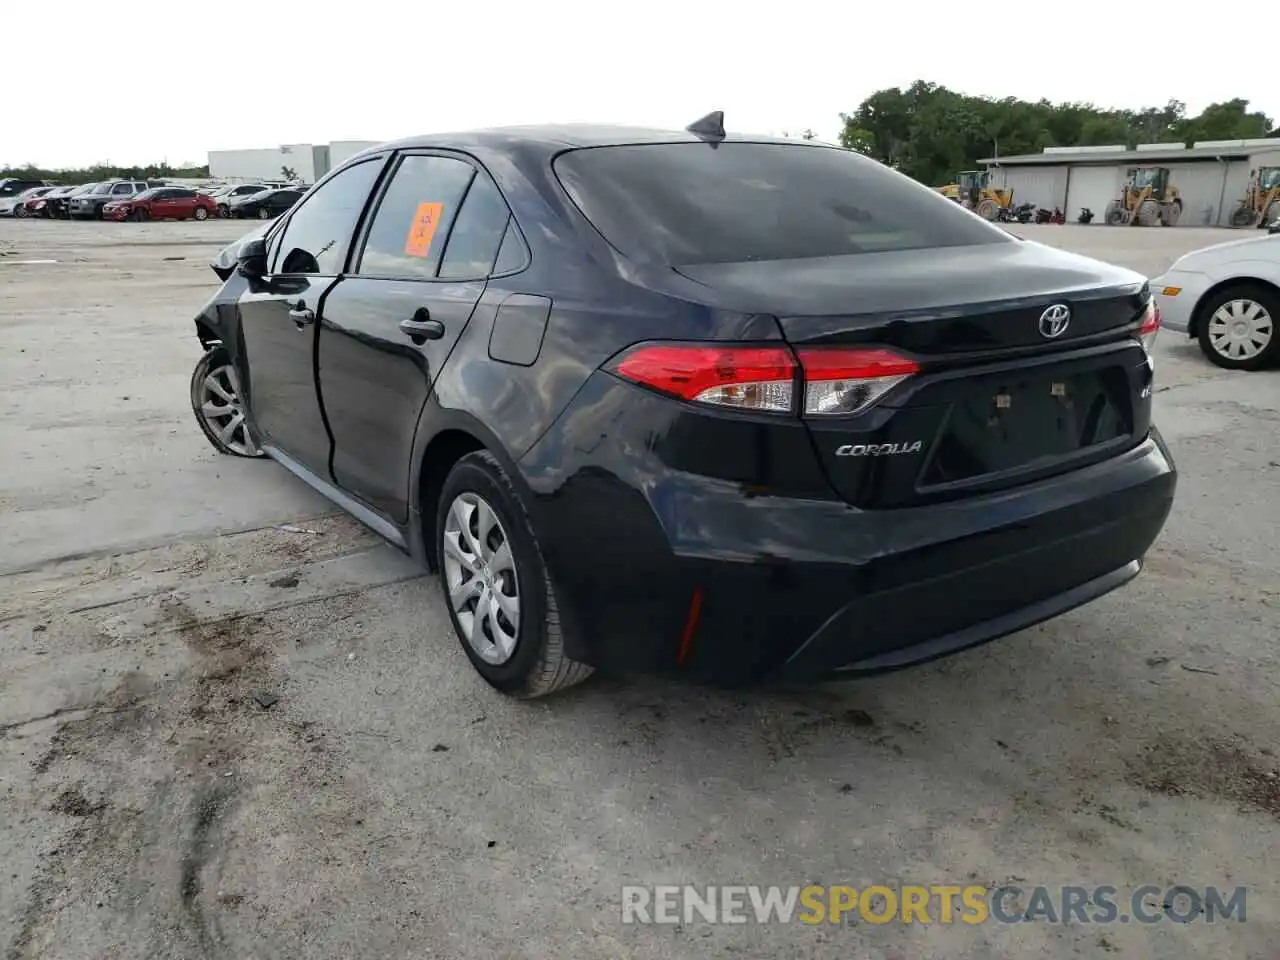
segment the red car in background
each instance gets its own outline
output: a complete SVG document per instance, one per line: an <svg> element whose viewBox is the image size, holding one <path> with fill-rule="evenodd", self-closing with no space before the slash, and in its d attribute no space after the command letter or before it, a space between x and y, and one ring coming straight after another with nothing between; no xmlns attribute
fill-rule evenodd
<svg viewBox="0 0 1280 960"><path fill-rule="evenodd" d="M211 197L192 189L175 187L155 187L129 198L107 203L103 209L103 218L107 220L124 221L138 221L166 219L185 220L189 219L204 220L217 215L217 202Z"/></svg>

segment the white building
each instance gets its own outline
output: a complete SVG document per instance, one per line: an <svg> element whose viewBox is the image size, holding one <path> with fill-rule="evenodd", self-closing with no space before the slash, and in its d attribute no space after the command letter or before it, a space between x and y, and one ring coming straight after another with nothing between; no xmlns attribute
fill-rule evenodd
<svg viewBox="0 0 1280 960"><path fill-rule="evenodd" d="M1252 172L1259 167L1280 166L1280 138L1270 139L1198 142L1189 147L1182 144L1145 144L1133 149L1117 146L1046 148L1043 153L985 159L981 161L992 174L992 185L1013 188L1015 204L1030 202L1045 208L1061 208L1070 222L1087 206L1100 223L1110 202L1117 200L1128 169L1139 166L1167 167L1170 185L1177 188L1184 207L1178 226L1229 225L1232 214L1245 197Z"/></svg>
<svg viewBox="0 0 1280 960"><path fill-rule="evenodd" d="M285 170L291 171L302 183L312 184L334 167L367 148L377 145L380 141L346 140L323 145L303 144L286 144L270 148L209 151L208 160L210 177L229 182L243 182L286 179Z"/></svg>
<svg viewBox="0 0 1280 960"><path fill-rule="evenodd" d="M331 142L328 146L328 156L329 164L328 169L336 168L349 159L365 150L378 145L381 141L346 140Z"/></svg>

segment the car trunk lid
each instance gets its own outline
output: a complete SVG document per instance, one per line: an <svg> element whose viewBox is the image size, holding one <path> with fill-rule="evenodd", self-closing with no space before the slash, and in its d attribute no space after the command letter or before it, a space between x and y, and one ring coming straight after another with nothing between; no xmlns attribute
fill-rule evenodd
<svg viewBox="0 0 1280 960"><path fill-rule="evenodd" d="M991 492L1064 472L1109 457L1140 442L1150 429L1151 363L1135 332L1149 300L1146 281L1137 274L1033 243L1011 243L974 247L868 254L815 260L681 266L677 272L704 288L720 307L773 312L785 338L804 357L806 350L887 347L916 361L918 370L868 409L852 415L808 415L805 420L833 487L849 502L863 508L901 507Z"/></svg>

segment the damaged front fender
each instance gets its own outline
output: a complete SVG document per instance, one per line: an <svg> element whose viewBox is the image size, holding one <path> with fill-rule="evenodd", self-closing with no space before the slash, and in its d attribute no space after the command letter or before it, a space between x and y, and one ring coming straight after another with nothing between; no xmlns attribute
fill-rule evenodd
<svg viewBox="0 0 1280 960"><path fill-rule="evenodd" d="M194 320L199 341L205 350L220 344L234 360L240 355L240 347L238 301L248 286L248 281L236 269L240 249L246 241L264 237L274 224L267 222L257 226L245 235L222 248L209 265L223 283L216 293L202 308Z"/></svg>

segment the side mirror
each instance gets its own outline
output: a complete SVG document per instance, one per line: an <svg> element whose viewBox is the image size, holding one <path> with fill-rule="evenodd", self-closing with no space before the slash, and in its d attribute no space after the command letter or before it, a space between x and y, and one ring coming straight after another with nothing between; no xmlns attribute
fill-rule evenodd
<svg viewBox="0 0 1280 960"><path fill-rule="evenodd" d="M246 241L239 249L237 255L237 268L239 273L248 278L255 279L264 276L267 270L267 253L265 240L258 238Z"/></svg>

